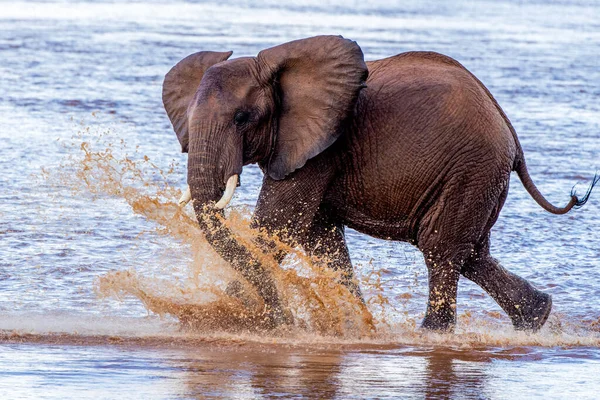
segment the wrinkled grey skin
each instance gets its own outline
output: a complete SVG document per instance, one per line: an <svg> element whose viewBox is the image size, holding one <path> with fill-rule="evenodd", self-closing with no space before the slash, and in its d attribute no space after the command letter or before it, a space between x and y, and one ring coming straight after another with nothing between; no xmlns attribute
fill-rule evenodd
<svg viewBox="0 0 600 400"><path fill-rule="evenodd" d="M489 253L490 232L506 199L511 171L516 171L528 192L546 210L559 215L587 201L573 196L565 208L557 208L544 199L528 175L523 152L511 123L483 84L454 59L432 52L410 52L366 64L357 43L336 36L321 36L292 42L261 51L258 56L228 60L232 53L198 52L184 59L166 75L162 98L184 152L188 152L188 181L199 222L216 251L256 287L268 306L267 312L274 325L291 321L280 303L274 283L257 260L232 235L217 219L218 211L207 211L222 195L228 178L243 171L241 166L257 162L265 174L253 222L269 232L288 231L287 239L303 246L311 256L329 259L329 267L343 271L343 281L355 295L363 298L355 281L344 234L345 225L378 238L411 242L423 252L429 274L429 301L422 327L442 331L454 329L457 286L461 275L480 285L504 309L517 329L538 330L545 322L551 310L551 297L502 267Z"/></svg>

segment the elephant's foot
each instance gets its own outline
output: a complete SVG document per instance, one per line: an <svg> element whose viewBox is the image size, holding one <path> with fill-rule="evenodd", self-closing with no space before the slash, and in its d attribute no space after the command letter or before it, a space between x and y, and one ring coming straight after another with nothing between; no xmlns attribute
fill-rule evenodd
<svg viewBox="0 0 600 400"><path fill-rule="evenodd" d="M447 323L441 323L433 321L426 319L424 319L421 325L421 329L433 332L440 333L453 333L456 325Z"/></svg>
<svg viewBox="0 0 600 400"><path fill-rule="evenodd" d="M428 310L423 321L421 325L421 329L423 329L440 333L453 333L455 326L456 322L454 313L450 311L444 312L432 312Z"/></svg>
<svg viewBox="0 0 600 400"><path fill-rule="evenodd" d="M511 313L510 316L515 330L523 331L536 332L545 324L551 312L552 306L552 299L550 295L536 290L533 299L526 304L519 306L515 304L515 312Z"/></svg>

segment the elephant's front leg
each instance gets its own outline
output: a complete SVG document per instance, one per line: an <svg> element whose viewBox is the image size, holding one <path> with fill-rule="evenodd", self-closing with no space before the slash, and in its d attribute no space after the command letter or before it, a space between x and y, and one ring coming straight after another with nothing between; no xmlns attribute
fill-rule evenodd
<svg viewBox="0 0 600 400"><path fill-rule="evenodd" d="M354 277L354 272L345 239L344 225L333 217L332 212L327 206L322 206L314 217L310 230L302 238L302 245L305 249L314 258L322 261L330 268L340 273L340 282L346 286L353 295L357 296L364 304L364 300L361 290Z"/></svg>
<svg viewBox="0 0 600 400"><path fill-rule="evenodd" d="M306 237L310 236L313 225L313 221L321 203L325 192L333 178L334 170L328 163L324 161L325 157L319 156L308 161L306 165L282 180L275 180L265 174L253 220L253 227L264 229L268 235L275 235L281 240L290 244L296 244L305 245ZM275 260L281 262L285 254L278 250L273 240L268 237L259 239L259 245L267 252L275 252Z"/></svg>

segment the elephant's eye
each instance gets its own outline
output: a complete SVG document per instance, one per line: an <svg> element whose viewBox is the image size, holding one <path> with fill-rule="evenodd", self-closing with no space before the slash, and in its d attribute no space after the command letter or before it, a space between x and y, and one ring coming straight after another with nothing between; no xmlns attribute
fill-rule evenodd
<svg viewBox="0 0 600 400"><path fill-rule="evenodd" d="M234 122L237 126L241 126L247 123L250 118L250 113L245 111L238 110L235 114L234 117Z"/></svg>

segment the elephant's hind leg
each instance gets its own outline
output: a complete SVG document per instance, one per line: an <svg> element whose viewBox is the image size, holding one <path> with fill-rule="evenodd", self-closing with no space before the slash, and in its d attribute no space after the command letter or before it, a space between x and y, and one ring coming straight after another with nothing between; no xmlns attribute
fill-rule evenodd
<svg viewBox="0 0 600 400"><path fill-rule="evenodd" d="M484 185L480 182L489 182L489 178L479 177L475 174L454 175L439 191L440 194L433 205L425 214L421 221L417 238L418 246L423 253L428 270L429 294L426 314L422 324L423 328L440 331L453 331L456 321L456 300L459 277L464 264L471 258L477 243L488 233L488 223L498 204L506 185ZM497 181L502 182L503 177L499 176Z"/></svg>
<svg viewBox="0 0 600 400"><path fill-rule="evenodd" d="M419 247L423 253L428 272L429 295L426 314L422 324L422 328L438 331L453 331L456 321L456 303L458 284L461 270L465 260L469 259L474 249L473 240L455 225L438 224L446 218L440 217L435 224L436 228L431 232L427 229L422 230L428 232L420 234ZM457 218L461 219L460 214L448 212Z"/></svg>
<svg viewBox="0 0 600 400"><path fill-rule="evenodd" d="M470 260L462 266L461 272L465 277L482 287L501 307L511 319L515 329L522 330L537 331L544 325L550 313L552 306L551 296L534 288L528 281L510 272L501 266L498 261L489 254L489 235L488 235Z"/></svg>
<svg viewBox="0 0 600 400"><path fill-rule="evenodd" d="M453 330L456 322L456 301L458 284L460 272L460 266L449 252L439 252L437 250L424 251L425 259L428 271L429 295L426 314L422 324L422 328L444 332Z"/></svg>

